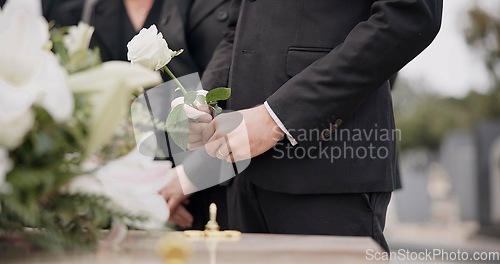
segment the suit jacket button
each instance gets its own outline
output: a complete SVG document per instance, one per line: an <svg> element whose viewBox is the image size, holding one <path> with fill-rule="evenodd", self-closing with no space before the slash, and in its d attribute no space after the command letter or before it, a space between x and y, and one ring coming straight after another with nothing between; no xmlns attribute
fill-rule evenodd
<svg viewBox="0 0 500 264"><path fill-rule="evenodd" d="M168 23L169 17L164 17L166 18L162 18L160 22L161 25L166 25Z"/></svg>
<svg viewBox="0 0 500 264"><path fill-rule="evenodd" d="M224 21L228 18L228 14L226 10L222 9L218 11L216 15L216 19L219 21Z"/></svg>

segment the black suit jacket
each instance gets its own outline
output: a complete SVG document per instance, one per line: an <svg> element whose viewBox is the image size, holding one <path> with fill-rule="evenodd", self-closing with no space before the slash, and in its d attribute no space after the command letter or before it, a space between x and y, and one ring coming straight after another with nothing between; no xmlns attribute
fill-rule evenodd
<svg viewBox="0 0 500 264"><path fill-rule="evenodd" d="M254 184L268 190L290 193L329 193L382 192L391 191L398 187L396 164L396 145L399 135L388 139L381 135L386 131L390 133L395 129L390 90L388 79L427 47L439 31L442 11L442 0L317 0L313 1L295 0L233 0L230 18L229 30L224 41L219 46L201 81L207 88L229 85L232 89L232 96L228 103L228 109L236 110L253 107L266 101L298 142L298 146L292 147L287 139L280 142L276 147L253 159L250 165L240 176L249 177ZM379 152L369 158L363 153L371 148Z"/></svg>

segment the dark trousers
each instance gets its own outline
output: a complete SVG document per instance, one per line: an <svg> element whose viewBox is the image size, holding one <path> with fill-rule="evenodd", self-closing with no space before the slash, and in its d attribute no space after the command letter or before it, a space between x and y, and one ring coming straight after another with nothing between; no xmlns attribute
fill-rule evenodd
<svg viewBox="0 0 500 264"><path fill-rule="evenodd" d="M389 248L383 234L387 209L391 196L391 192L376 193L326 194L303 194L297 195L268 191L256 186L245 176L237 176L228 187L229 228L248 233L300 234L319 235L356 236L370 236L388 252Z"/></svg>

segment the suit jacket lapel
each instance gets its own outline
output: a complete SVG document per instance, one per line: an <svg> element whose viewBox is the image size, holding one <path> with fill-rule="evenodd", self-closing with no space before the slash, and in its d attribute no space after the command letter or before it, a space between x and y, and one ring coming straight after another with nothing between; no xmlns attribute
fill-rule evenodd
<svg viewBox="0 0 500 264"><path fill-rule="evenodd" d="M160 18L157 25L158 29L163 35L170 46L171 42L174 46L173 46L169 47L173 49L185 48L186 42L184 35L184 27L183 20L179 11L177 5L174 0L164 0L162 6L162 10L160 14ZM181 48L174 45L181 45ZM170 36L176 36L174 37L168 37Z"/></svg>
<svg viewBox="0 0 500 264"><path fill-rule="evenodd" d="M107 0L105 1L99 1L96 7L94 20L93 25L100 30L95 32L98 34L103 46L111 53L114 58L118 57L116 47L120 45L120 33L118 29L121 22L121 11L120 0Z"/></svg>
<svg viewBox="0 0 500 264"><path fill-rule="evenodd" d="M192 5L189 15L189 23L187 33L188 33L196 27L202 20L213 12L216 8L222 4L225 0L196 0Z"/></svg>
<svg viewBox="0 0 500 264"><path fill-rule="evenodd" d="M187 17L191 7L193 0L175 0L176 3L179 11L181 15L183 23L186 24L187 20Z"/></svg>
<svg viewBox="0 0 500 264"><path fill-rule="evenodd" d="M159 21L157 25L158 29L163 35L171 49L175 50L184 49L184 53L180 55L180 57L171 61L173 73L179 72L179 68L183 68L183 71L187 71L188 73L195 72L198 67L188 49L187 41L185 35L185 28L182 16L179 11L177 4L175 0L164 0L163 3Z"/></svg>

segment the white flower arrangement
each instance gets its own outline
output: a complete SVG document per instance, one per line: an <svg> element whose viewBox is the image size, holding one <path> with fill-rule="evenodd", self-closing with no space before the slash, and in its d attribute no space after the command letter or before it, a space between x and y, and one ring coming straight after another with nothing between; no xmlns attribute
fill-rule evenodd
<svg viewBox="0 0 500 264"><path fill-rule="evenodd" d="M97 50L88 49L94 28L82 23L68 29L52 29L49 35L48 24L41 15L40 0L9 0L0 12L0 128L0 216L0 238L19 237L29 240L40 247L56 250L68 248L94 248L105 227L114 219L142 228L162 228L169 215L168 207L158 191L170 177L171 166L170 162L153 162L152 158L142 157L136 149L122 158L109 161L106 165L94 155L111 141L119 125L125 118L131 102L132 94L142 88L157 85L162 81L160 74L140 65L116 61L101 63ZM99 192L86 184L84 179L89 179L101 187ZM90 161L95 161L94 169L86 169ZM128 172L128 179L120 178Z"/></svg>

